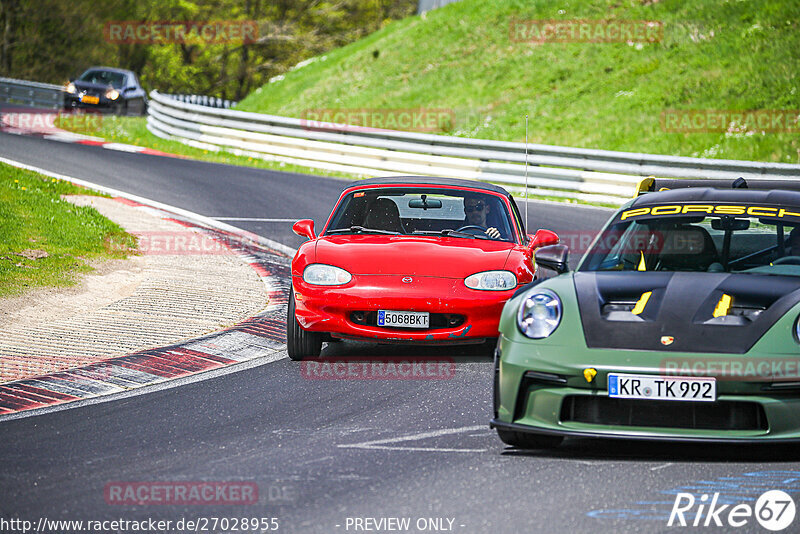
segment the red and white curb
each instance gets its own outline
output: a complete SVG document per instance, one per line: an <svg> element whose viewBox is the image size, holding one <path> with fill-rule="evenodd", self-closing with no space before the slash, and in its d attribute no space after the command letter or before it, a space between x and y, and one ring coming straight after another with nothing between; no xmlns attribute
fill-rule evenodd
<svg viewBox="0 0 800 534"><path fill-rule="evenodd" d="M102 119L103 115L93 113L86 115L80 114L76 115L52 110L6 107L0 106L0 131L15 135L37 137L60 142L93 146L116 151L181 158L185 157L135 145L121 143L109 142L102 138L76 133L57 127L56 123L58 119L64 117L68 120L81 120L85 122Z"/></svg>
<svg viewBox="0 0 800 534"><path fill-rule="evenodd" d="M0 384L0 417L71 402L116 394L259 359L264 363L285 358L285 311L288 300L290 273L290 259L295 249L188 211L6 159L0 157L0 162L26 169L114 195L126 203L153 212L164 218L201 231L232 250L254 269L268 289L268 304L264 311L227 329L176 345L142 351L47 375Z"/></svg>
<svg viewBox="0 0 800 534"><path fill-rule="evenodd" d="M97 146L106 149L124 152L180 158L185 158L185 156L178 155L165 152L140 146L106 141L105 139L84 135L57 129L41 131L17 128L2 128L0 131L11 134L25 136L32 136L55 141L67 143L91 146Z"/></svg>

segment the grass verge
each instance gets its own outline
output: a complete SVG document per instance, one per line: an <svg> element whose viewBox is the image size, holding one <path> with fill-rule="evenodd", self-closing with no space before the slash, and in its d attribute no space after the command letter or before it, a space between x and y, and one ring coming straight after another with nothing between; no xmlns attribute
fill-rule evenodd
<svg viewBox="0 0 800 534"><path fill-rule="evenodd" d="M136 249L135 238L90 207L79 207L60 199L63 194L98 194L73 184L0 163L0 266L0 297L17 296L32 287L73 285L76 281L76 274L91 271L90 260L126 258L125 248ZM113 251L107 244L112 241L117 244L124 243L126 247L115 246Z"/></svg>

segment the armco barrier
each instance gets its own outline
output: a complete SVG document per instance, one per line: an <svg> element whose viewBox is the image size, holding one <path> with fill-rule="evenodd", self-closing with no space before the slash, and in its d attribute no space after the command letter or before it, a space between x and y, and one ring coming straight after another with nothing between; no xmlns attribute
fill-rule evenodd
<svg viewBox="0 0 800 534"><path fill-rule="evenodd" d="M521 143L443 136L421 133L362 128L330 123L314 123L312 128L305 120L191 104L154 91L149 109L148 128L158 136L178 139L186 143L214 150L224 149L233 153L316 168L370 175L397 175L414 174L466 178L503 184L520 193L525 183L526 144ZM620 204L632 195L636 185L643 176L690 178L796 179L800 176L800 165L681 157L561 147L529 143L527 147L529 193L533 194Z"/></svg>
<svg viewBox="0 0 800 534"><path fill-rule="evenodd" d="M64 91L62 86L0 77L0 104L7 104L38 108L57 109L63 108L64 102Z"/></svg>
<svg viewBox="0 0 800 534"><path fill-rule="evenodd" d="M223 149L233 153L316 168L376 176L404 175L413 174L464 178L500 183L521 192L525 182L524 150L521 159L511 152L484 148L448 146L456 138L383 130L353 131L353 127L330 124L314 124L312 128L304 120L231 110L220 110L183 102L153 91L148 111L148 129L158 136L177 139L191 145L214 150ZM620 204L631 195L640 178L636 176L541 166L532 157L532 164L528 169L529 193L534 194Z"/></svg>
<svg viewBox="0 0 800 534"><path fill-rule="evenodd" d="M237 102L209 96L190 94L191 95L183 94L171 94L170 97L181 102L201 105L202 106L227 109L237 104Z"/></svg>

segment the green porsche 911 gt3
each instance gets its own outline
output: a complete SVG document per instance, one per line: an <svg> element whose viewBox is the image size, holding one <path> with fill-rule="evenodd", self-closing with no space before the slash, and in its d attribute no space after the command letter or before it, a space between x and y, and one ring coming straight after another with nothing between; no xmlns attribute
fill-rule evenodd
<svg viewBox="0 0 800 534"><path fill-rule="evenodd" d="M715 180L663 180L650 178L641 182L640 195L623 206L602 229L575 271L567 272L567 247L559 244L541 248L534 254L540 274L551 273L520 289L503 309L495 364L494 415L491 425L506 444L523 448L553 447L569 436L661 440L746 442L800 440L800 180L775 181Z"/></svg>

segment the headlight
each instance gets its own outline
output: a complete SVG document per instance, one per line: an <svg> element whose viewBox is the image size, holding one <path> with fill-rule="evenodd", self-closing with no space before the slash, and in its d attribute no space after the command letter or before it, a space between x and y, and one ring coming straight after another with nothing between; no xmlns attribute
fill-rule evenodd
<svg viewBox="0 0 800 534"><path fill-rule="evenodd" d="M303 279L307 284L329 286L346 284L351 281L352 277L350 273L343 269L334 266L323 264L311 264L305 268L303 275Z"/></svg>
<svg viewBox="0 0 800 534"><path fill-rule="evenodd" d="M465 285L469 288L478 290L501 291L507 290L515 288L517 284L517 280L514 274L508 271L499 270L497 271L488 271L476 273L465 278Z"/></svg>
<svg viewBox="0 0 800 534"><path fill-rule="evenodd" d="M561 315L561 304L557 295L549 290L539 289L525 297L518 311L518 327L525 336L534 339L541 339L550 336L560 323Z"/></svg>
<svg viewBox="0 0 800 534"><path fill-rule="evenodd" d="M106 98L110 99L111 100L115 100L120 96L119 92L115 89L113 88L109 88L106 92L105 94Z"/></svg>
<svg viewBox="0 0 800 534"><path fill-rule="evenodd" d="M73 94L77 92L75 85L71 82L67 84L65 88L66 92Z"/></svg>

